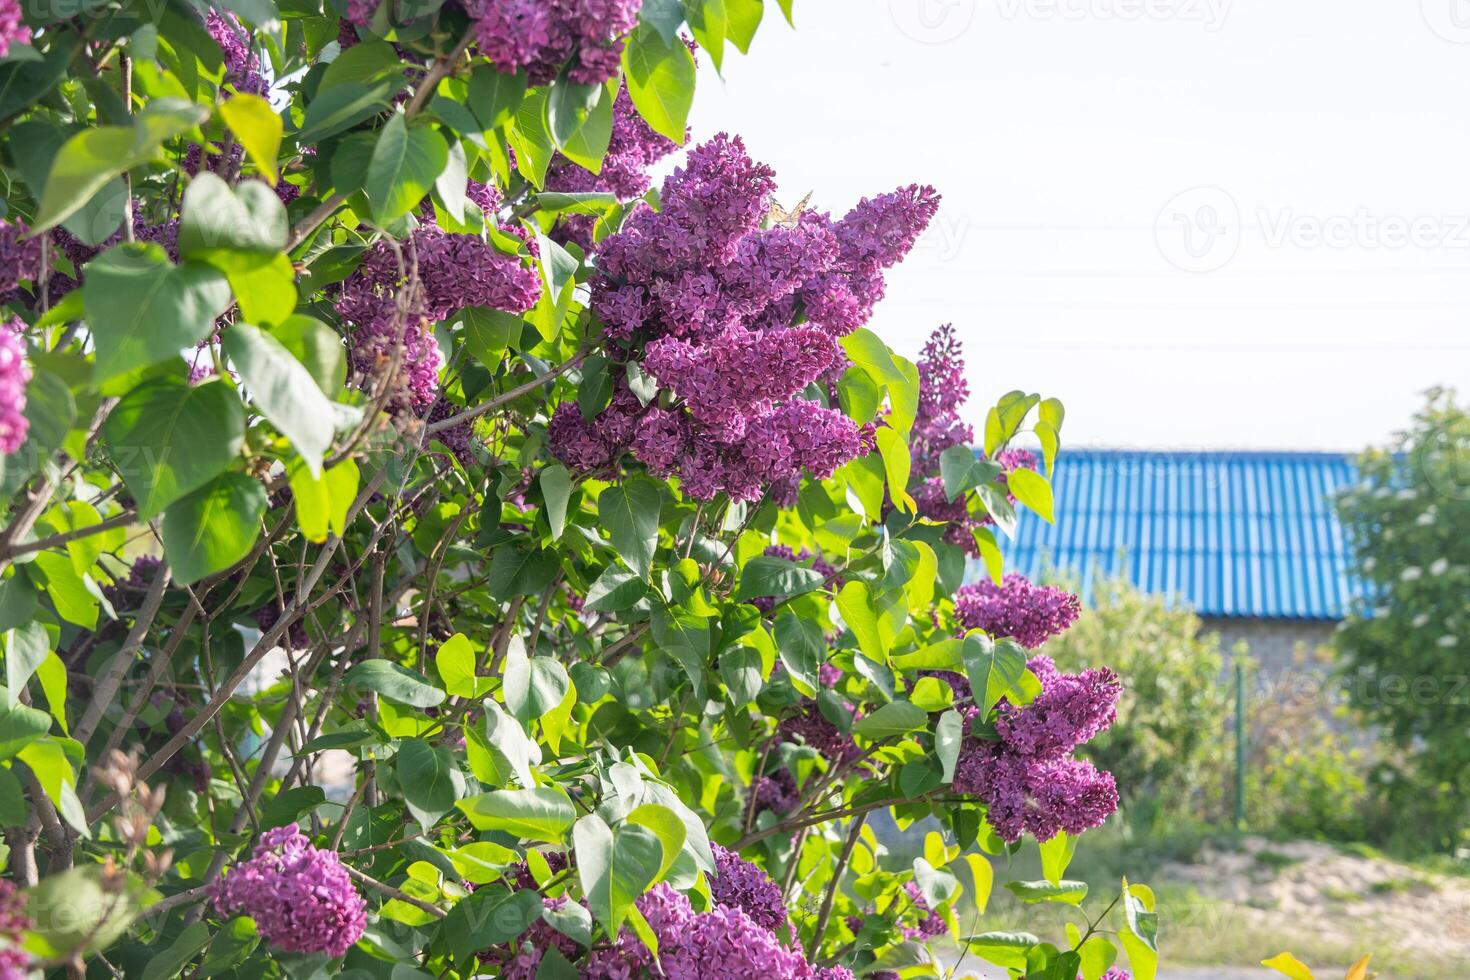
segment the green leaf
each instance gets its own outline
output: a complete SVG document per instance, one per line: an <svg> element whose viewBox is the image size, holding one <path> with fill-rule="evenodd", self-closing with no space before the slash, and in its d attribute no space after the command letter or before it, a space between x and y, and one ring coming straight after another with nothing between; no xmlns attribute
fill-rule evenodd
<svg viewBox="0 0 1470 980"><path fill-rule="evenodd" d="M622 560L643 579L648 579L657 543L661 497L658 489L646 480L633 479L622 485L611 487L603 491L598 500L599 517L608 531L614 549Z"/></svg>
<svg viewBox="0 0 1470 980"><path fill-rule="evenodd" d="M615 82L610 82L604 87L602 97L591 107L582 123L574 133L561 144L561 152L569 159L593 173L600 173L603 161L609 149L614 124L614 105L618 92Z"/></svg>
<svg viewBox="0 0 1470 980"><path fill-rule="evenodd" d="M464 793L464 779L449 751L441 746L431 746L420 738L404 739L395 758L395 773L405 801L415 817L424 828L430 828L445 814Z"/></svg>
<svg viewBox="0 0 1470 980"><path fill-rule="evenodd" d="M335 429L332 405L308 369L276 338L244 322L237 322L222 334L224 348L248 388L252 402L290 441L314 477L320 475L323 457L331 445Z"/></svg>
<svg viewBox="0 0 1470 980"><path fill-rule="evenodd" d="M39 622L32 621L20 627L6 631L4 635L5 645L6 686L0 698L6 708L11 709L16 706L19 693L25 688L31 677L51 653L49 638L45 629Z"/></svg>
<svg viewBox="0 0 1470 980"><path fill-rule="evenodd" d="M631 608L647 594L647 584L634 573L615 565L609 565L590 587L586 596L585 609L596 612L618 612Z"/></svg>
<svg viewBox="0 0 1470 980"><path fill-rule="evenodd" d="M190 181L184 193L178 241L179 252L182 256L209 259L219 251L273 254L285 248L289 235L289 224L284 206L273 190L262 181L246 180L233 189L222 179L208 171L203 171Z"/></svg>
<svg viewBox="0 0 1470 980"><path fill-rule="evenodd" d="M347 371L346 353L341 336L321 321L305 315L292 315L271 329L272 336L306 367L324 393L331 399L344 387Z"/></svg>
<svg viewBox="0 0 1470 980"><path fill-rule="evenodd" d="M1055 523L1052 490L1046 477L1026 467L1018 467L1007 474L1007 484L1010 491L1018 500L1049 523Z"/></svg>
<svg viewBox="0 0 1470 980"><path fill-rule="evenodd" d="M444 690L450 695L472 699L481 697L493 687L492 678L478 676L476 667L477 659L473 646L463 633L456 633L441 644L435 654L436 669L443 682Z"/></svg>
<svg viewBox="0 0 1470 980"><path fill-rule="evenodd" d="M1020 681L1026 669L1027 652L1009 639L994 641L979 631L974 631L965 637L961 651L967 675L976 698L976 704L982 712L987 712Z"/></svg>
<svg viewBox="0 0 1470 980"><path fill-rule="evenodd" d="M689 112L692 106L696 67L691 53L679 39L668 40L653 27L642 25L631 34L625 45L622 58L625 83L635 107L655 131L680 144L685 140Z"/></svg>
<svg viewBox="0 0 1470 980"><path fill-rule="evenodd" d="M7 579L0 580L0 630L8 630L31 621L37 607L38 599L35 589L23 575L16 574Z"/></svg>
<svg viewBox="0 0 1470 980"><path fill-rule="evenodd" d="M104 880L104 865L94 863L48 875L27 892L26 914L36 925L25 936L24 947L37 956L64 959L75 953L84 956L106 949L123 936L141 910L149 890L141 880L130 873L120 871Z"/></svg>
<svg viewBox="0 0 1470 980"><path fill-rule="evenodd" d="M525 321L516 314L479 307L467 307L455 318L462 325L465 345L480 363L493 370L498 367L506 351L518 341L524 329Z"/></svg>
<svg viewBox="0 0 1470 980"><path fill-rule="evenodd" d="M866 372L872 381L886 387L891 408L887 423L905 437L912 427L917 412L918 396L918 374L914 365L891 351L876 334L866 328L861 328L841 339L841 345L854 365Z"/></svg>
<svg viewBox="0 0 1470 980"><path fill-rule="evenodd" d="M398 53L390 43L382 40L368 40L348 47L327 65L319 86L320 90L351 83L372 84L402 70L403 64Z"/></svg>
<svg viewBox="0 0 1470 980"><path fill-rule="evenodd" d="M78 211L113 178L127 169L131 160L133 133L130 127L98 126L82 130L67 140L52 161L33 230L38 232L55 226Z"/></svg>
<svg viewBox="0 0 1470 980"><path fill-rule="evenodd" d="M0 767L0 826L13 827L24 825L28 818L28 806L20 782L9 768Z"/></svg>
<svg viewBox="0 0 1470 980"><path fill-rule="evenodd" d="M972 535L980 554L983 563L993 582L998 586L1003 583L1004 562L1003 557L993 533L987 528L978 527L972 529Z"/></svg>
<svg viewBox="0 0 1470 980"><path fill-rule="evenodd" d="M928 714L907 700L897 700L881 706L856 722L853 727L853 733L874 741L903 735L926 726Z"/></svg>
<svg viewBox="0 0 1470 980"><path fill-rule="evenodd" d="M717 71L722 71L724 45L727 29L727 19L724 0L686 0L688 23L697 43L710 57Z"/></svg>
<svg viewBox="0 0 1470 980"><path fill-rule="evenodd" d="M548 657L527 657L518 637L510 642L504 661L502 697L512 714L524 723L543 715L560 705L568 689L569 679L565 669L559 661Z"/></svg>
<svg viewBox="0 0 1470 980"><path fill-rule="evenodd" d="M657 881L664 857L664 846L658 835L646 827L635 825L622 825L615 832L594 812L581 818L573 829L574 850L579 878L591 909L610 935L617 935L635 900Z"/></svg>
<svg viewBox="0 0 1470 980"><path fill-rule="evenodd" d="M241 560L250 552L260 531L260 521L267 507L266 492L257 481L239 473L224 473L168 507L163 517L161 531L166 556L177 584L183 586L229 568Z"/></svg>
<svg viewBox="0 0 1470 980"><path fill-rule="evenodd" d="M131 126L100 126L84 129L67 140L53 158L32 232L38 232L55 226L80 209L113 178L152 159L164 143L190 131L208 118L208 109L180 99L157 99L146 104L134 118Z"/></svg>
<svg viewBox="0 0 1470 980"><path fill-rule="evenodd" d="M387 226L405 215L422 201L448 163L448 145L435 129L427 125L409 126L402 114L394 114L380 130L368 169L364 188L378 224Z"/></svg>
<svg viewBox="0 0 1470 980"><path fill-rule="evenodd" d="M857 640L859 647L869 659L879 663L886 663L888 650L881 633L871 594L866 583L857 579L853 579L844 584L837 597L837 606L844 622Z"/></svg>
<svg viewBox="0 0 1470 980"><path fill-rule="evenodd" d="M515 117L527 91L527 77L525 73L505 74L486 64L481 64L474 69L468 85L468 106L486 131L497 129L509 122Z"/></svg>
<svg viewBox="0 0 1470 980"><path fill-rule="evenodd" d="M350 128L365 119L387 108L389 96L394 89L387 82L370 85L362 83L348 83L317 91L317 95L307 106L302 127L296 138L298 143L305 145L314 144Z"/></svg>
<svg viewBox="0 0 1470 980"><path fill-rule="evenodd" d="M719 672L724 683L730 706L738 709L754 700L762 687L761 658L758 652L748 647L739 647L722 653L719 659Z"/></svg>
<svg viewBox="0 0 1470 980"><path fill-rule="evenodd" d="M140 520L150 520L180 498L213 480L238 458L245 438L245 419L238 395L226 384L215 380L194 387L173 378L160 378L140 385L121 399L108 417L102 430L112 458L135 501Z"/></svg>
<svg viewBox="0 0 1470 980"><path fill-rule="evenodd" d="M935 735L935 750L942 767L942 784L947 785L953 782L955 768L964 737L964 718L956 711L951 709L944 712L936 726Z"/></svg>
<svg viewBox="0 0 1470 980"><path fill-rule="evenodd" d="M571 492L571 479L565 467L559 464L552 464L542 469L539 480L545 504L545 510L553 541L559 539L566 525L567 510Z"/></svg>
<svg viewBox="0 0 1470 980"><path fill-rule="evenodd" d="M360 662L349 668L344 676L344 683L348 686L372 691L394 702L420 708L435 707L445 701L445 692L431 684L423 675L388 661L375 659Z"/></svg>
<svg viewBox="0 0 1470 980"><path fill-rule="evenodd" d="M455 805L463 811L476 829L484 831L503 831L519 838L560 843L576 819L576 811L568 795L558 787L540 787L532 789L494 791L458 801Z"/></svg>
<svg viewBox="0 0 1470 980"><path fill-rule="evenodd" d="M1314 974L1306 965L1289 952L1282 952L1271 958L1261 961L1262 965L1293 980L1314 980Z"/></svg>
<svg viewBox="0 0 1470 980"><path fill-rule="evenodd" d="M535 785L531 767L540 763L542 756L539 746L527 736L521 724L504 711L492 698L483 701L485 717L485 731L483 735L471 728L466 729L471 762L477 779L488 785L504 786L512 775L523 788L531 788ZM476 763L476 748L484 754L478 761L489 766L483 770Z"/></svg>
<svg viewBox="0 0 1470 980"><path fill-rule="evenodd" d="M559 566L559 553L549 549L524 548L513 544L506 544L495 548L491 556L488 581L489 592L496 598L508 599L518 595L533 595L542 593L551 583Z"/></svg>
<svg viewBox="0 0 1470 980"><path fill-rule="evenodd" d="M1088 887L1086 882L1065 880L1055 883L1044 881L1014 881L1006 883L1006 888L1027 904L1034 904L1044 902L1057 902L1074 905L1080 905L1087 895Z"/></svg>
<svg viewBox="0 0 1470 980"><path fill-rule="evenodd" d="M992 482L1002 472L1002 468L994 462L977 458L972 448L966 445L955 445L944 450L940 460L942 480L948 500L954 501L970 489Z"/></svg>
<svg viewBox="0 0 1470 980"><path fill-rule="evenodd" d="M0 760L10 759L26 747L33 744L50 730L52 723L51 717L44 712L25 705L17 705L9 709L0 708Z"/></svg>
<svg viewBox="0 0 1470 980"><path fill-rule="evenodd" d="M210 943L211 931L206 923L196 922L183 930L169 947L153 956L147 963L143 970L143 975L162 978L178 976L187 964Z"/></svg>
<svg viewBox="0 0 1470 980"><path fill-rule="evenodd" d="M763 0L723 0L727 18L726 35L742 53L748 54L755 35L763 17L764 7Z"/></svg>
<svg viewBox="0 0 1470 980"><path fill-rule="evenodd" d="M1046 880L1054 884L1059 884L1076 848L1076 838L1059 831L1055 836L1039 844L1043 874Z"/></svg>
<svg viewBox="0 0 1470 980"><path fill-rule="evenodd" d="M70 733L66 715L66 707L68 679L65 663L53 651L42 661L37 670L36 675L39 680L50 711L64 733ZM0 826L6 825L0 821Z"/></svg>
<svg viewBox="0 0 1470 980"><path fill-rule="evenodd" d="M1117 960L1117 949L1112 942L1100 935L1093 935L1076 948L1081 961L1081 971L1083 980L1100 980Z"/></svg>
<svg viewBox="0 0 1470 980"><path fill-rule="evenodd" d="M257 167L268 175L273 184L278 178L278 161L283 132L282 120L265 98L251 94L237 94L220 105L219 112L222 119L234 133L237 140Z"/></svg>
<svg viewBox="0 0 1470 980"><path fill-rule="evenodd" d="M812 568L805 567L787 559L770 556L758 556L749 560L742 569L738 588L735 596L737 600L771 596L794 596L806 593L821 587L827 578L824 574Z"/></svg>
<svg viewBox="0 0 1470 980"><path fill-rule="evenodd" d="M435 180L434 191L437 199L445 212L450 215L455 223L462 224L464 220L468 177L466 153L462 142L456 141L450 144L446 165Z"/></svg>
<svg viewBox="0 0 1470 980"><path fill-rule="evenodd" d="M1032 934L1019 932L988 932L969 937L965 942L969 951L990 962L1008 969L1024 970L1026 966L1026 955L1028 950L1040 943L1040 939Z"/></svg>
<svg viewBox="0 0 1470 980"><path fill-rule="evenodd" d="M192 347L212 335L215 319L229 307L232 293L225 275L208 264L189 262L173 267L161 247L154 244L123 244L109 250L87 265L83 293L87 319L96 347L95 379L99 384L117 376L177 356L182 349Z"/></svg>
<svg viewBox="0 0 1470 980"><path fill-rule="evenodd" d="M288 480L291 487L298 525L307 539L315 543L324 542L330 533L340 536L345 535L347 513L357 495L360 479L359 467L352 459L346 459L326 471L319 477L313 477L307 465L299 456L290 460L287 465Z"/></svg>

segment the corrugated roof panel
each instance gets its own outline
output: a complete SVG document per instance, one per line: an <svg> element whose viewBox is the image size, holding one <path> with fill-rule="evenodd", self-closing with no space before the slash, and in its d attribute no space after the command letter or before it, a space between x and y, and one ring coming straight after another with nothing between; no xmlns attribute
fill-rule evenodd
<svg viewBox="0 0 1470 980"><path fill-rule="evenodd" d="M1078 450L1062 452L1055 472L1056 526L1027 515L1014 541L1001 542L1009 566L1033 578L1049 567L1071 574L1088 594L1101 578L1122 573L1144 591L1188 602L1204 615L1340 619L1358 590L1348 573L1349 551L1331 499L1357 476L1349 457L1319 453L1191 453Z"/></svg>

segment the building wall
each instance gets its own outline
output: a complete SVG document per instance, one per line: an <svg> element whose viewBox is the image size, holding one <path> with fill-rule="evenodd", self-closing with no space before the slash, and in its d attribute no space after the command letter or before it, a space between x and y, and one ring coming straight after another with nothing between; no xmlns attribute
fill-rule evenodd
<svg viewBox="0 0 1470 980"><path fill-rule="evenodd" d="M1249 655L1264 673L1274 674L1305 667L1318 667L1324 670L1330 666L1330 651L1323 650L1336 630L1337 622L1271 619L1224 618L1205 618L1202 631L1219 634L1223 651L1228 654L1238 642L1244 642L1249 647Z"/></svg>

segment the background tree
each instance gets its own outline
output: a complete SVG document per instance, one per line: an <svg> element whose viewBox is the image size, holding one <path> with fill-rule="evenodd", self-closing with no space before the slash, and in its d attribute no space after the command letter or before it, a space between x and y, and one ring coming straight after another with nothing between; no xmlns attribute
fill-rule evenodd
<svg viewBox="0 0 1470 980"><path fill-rule="evenodd" d="M1451 850L1464 840L1470 769L1470 743L1462 736L1470 722L1470 693L1464 651L1470 640L1470 547L1464 531L1470 524L1470 419L1450 391L1434 390L1409 427L1388 444L1360 456L1361 484L1344 493L1337 504L1354 551L1356 574L1370 586L1372 597L1352 612L1337 636L1351 701L1399 747L1399 757L1387 760L1377 782L1394 804L1396 821L1403 826L1413 813L1414 834L1439 849Z"/></svg>

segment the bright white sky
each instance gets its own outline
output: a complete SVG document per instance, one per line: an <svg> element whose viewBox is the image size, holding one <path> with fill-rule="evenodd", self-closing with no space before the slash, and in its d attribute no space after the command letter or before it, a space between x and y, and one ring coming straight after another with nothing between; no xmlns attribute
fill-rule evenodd
<svg viewBox="0 0 1470 980"><path fill-rule="evenodd" d="M730 57L723 83L703 60L693 123L696 139L724 129L744 135L753 154L776 167L786 206L813 189L813 206L843 212L860 196L917 180L937 186L946 202L922 246L894 274L873 326L901 352L914 356L933 326L951 320L966 342L976 418L1002 392L1017 387L1061 397L1069 408L1064 442L1079 446L1357 450L1401 427L1431 384L1470 384L1470 0L960 0L796 0L796 31L786 27L771 1L750 58Z"/></svg>

